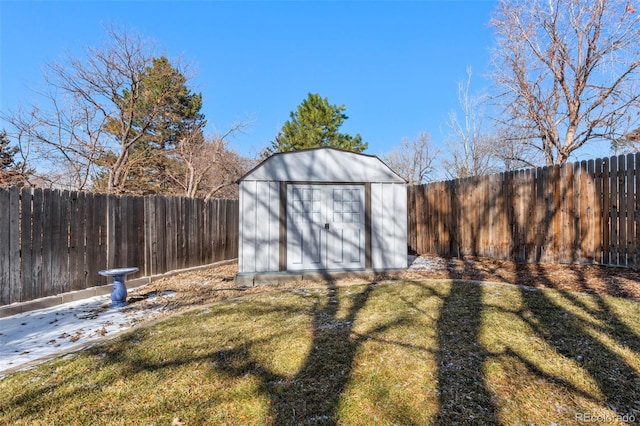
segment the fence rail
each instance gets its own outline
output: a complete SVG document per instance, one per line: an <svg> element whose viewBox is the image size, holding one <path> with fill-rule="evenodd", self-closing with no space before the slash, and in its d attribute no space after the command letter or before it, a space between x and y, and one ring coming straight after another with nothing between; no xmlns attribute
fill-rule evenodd
<svg viewBox="0 0 640 426"><path fill-rule="evenodd" d="M639 222L640 198L637 191L640 186L640 153L630 155L585 161L558 166L531 169L493 175L440 182L410 187L408 193L408 240L410 249L422 254L431 253L449 256L473 255L518 261L564 263L591 263L640 269L640 229Z"/></svg>
<svg viewBox="0 0 640 426"><path fill-rule="evenodd" d="M236 200L208 200L180 197L152 196L119 196L103 194L13 187L0 188L0 306L87 288L107 284L106 278L98 275L100 269L136 265L141 271L130 277L149 276L169 271L237 257L238 225L238 204Z"/></svg>

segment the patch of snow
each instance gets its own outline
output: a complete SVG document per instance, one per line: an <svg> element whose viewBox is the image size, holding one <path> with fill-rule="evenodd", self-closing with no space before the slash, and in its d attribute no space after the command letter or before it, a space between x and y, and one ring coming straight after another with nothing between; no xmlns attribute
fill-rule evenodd
<svg viewBox="0 0 640 426"><path fill-rule="evenodd" d="M445 259L438 257L430 257L408 255L408 270L425 271L433 271L442 270L447 268L447 262Z"/></svg>
<svg viewBox="0 0 640 426"><path fill-rule="evenodd" d="M140 322L157 316L165 307L160 304L150 305L134 303L120 308L110 308L111 300L109 294L64 304L48 308L0 318L0 378L4 371L17 368L36 361L46 359L58 353L63 353L76 347L80 348L89 343L110 337L114 333L129 329ZM172 297L176 292L164 292L161 297ZM147 295L146 300L157 298L156 293Z"/></svg>

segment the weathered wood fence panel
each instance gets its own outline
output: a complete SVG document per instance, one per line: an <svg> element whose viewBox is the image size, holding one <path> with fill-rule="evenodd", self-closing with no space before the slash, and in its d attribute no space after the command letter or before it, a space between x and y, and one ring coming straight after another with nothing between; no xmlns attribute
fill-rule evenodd
<svg viewBox="0 0 640 426"><path fill-rule="evenodd" d="M13 187L0 187L0 306L87 288L107 284L107 279L97 274L101 269L136 265L140 270L134 277L156 275L167 271L206 264L237 257L238 225L238 204L236 200L196 199L181 197L152 196L140 197Z"/></svg>
<svg viewBox="0 0 640 426"><path fill-rule="evenodd" d="M640 186L640 154L585 161L558 166L516 171L487 176L432 183L410 187L408 195L408 241L411 250L421 254L431 253L448 256L474 255L528 262L591 263L640 269L640 228L639 224L640 198L637 191Z"/></svg>

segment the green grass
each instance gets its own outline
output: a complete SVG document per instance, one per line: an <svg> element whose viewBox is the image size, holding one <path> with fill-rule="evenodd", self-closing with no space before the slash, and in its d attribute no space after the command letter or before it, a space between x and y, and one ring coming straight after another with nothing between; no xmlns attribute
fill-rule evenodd
<svg viewBox="0 0 640 426"><path fill-rule="evenodd" d="M106 343L0 379L0 424L170 425L175 418L185 425L212 424L345 424L352 425L389 424L577 424L586 417L617 421L640 416L640 303L629 300L555 291L539 291L507 285L484 285L455 281L392 282L388 283L280 291L220 303L137 330Z"/></svg>

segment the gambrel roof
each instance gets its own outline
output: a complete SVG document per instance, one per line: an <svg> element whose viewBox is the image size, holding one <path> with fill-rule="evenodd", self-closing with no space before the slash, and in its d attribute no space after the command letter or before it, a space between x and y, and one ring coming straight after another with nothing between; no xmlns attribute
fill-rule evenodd
<svg viewBox="0 0 640 426"><path fill-rule="evenodd" d="M406 183L406 181L398 175L376 156L364 154L328 147L310 149L274 154L262 162L242 177L238 181L276 181L299 182L341 182L345 183L354 182L399 183Z"/></svg>

